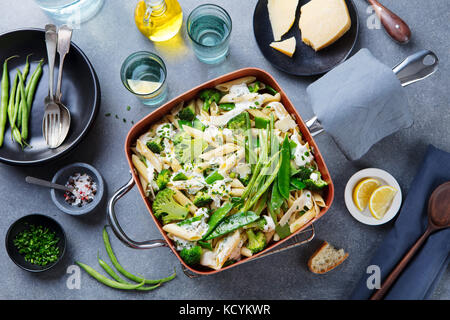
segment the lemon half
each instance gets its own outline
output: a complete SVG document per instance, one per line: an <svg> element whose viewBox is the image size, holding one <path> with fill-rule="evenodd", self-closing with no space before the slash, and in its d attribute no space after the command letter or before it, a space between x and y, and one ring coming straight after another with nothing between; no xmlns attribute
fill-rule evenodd
<svg viewBox="0 0 450 320"><path fill-rule="evenodd" d="M393 199L397 193L396 189L390 186L381 186L376 189L372 194L369 200L369 209L374 218L378 219L382 219L390 207Z"/></svg>
<svg viewBox="0 0 450 320"><path fill-rule="evenodd" d="M361 211L362 211L367 207L371 195L374 191L380 185L379 181L373 178L366 178L358 183L354 189L353 192L353 200L357 208Z"/></svg>

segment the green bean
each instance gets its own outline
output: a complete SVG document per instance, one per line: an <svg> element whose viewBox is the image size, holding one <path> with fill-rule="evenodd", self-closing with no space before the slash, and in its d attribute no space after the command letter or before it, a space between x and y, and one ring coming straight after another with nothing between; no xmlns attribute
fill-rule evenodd
<svg viewBox="0 0 450 320"><path fill-rule="evenodd" d="M28 110L28 114L30 113L35 91L38 84L43 71L42 72L42 67L44 60L45 59L41 59L32 76L30 80L27 84L26 95Z"/></svg>
<svg viewBox="0 0 450 320"><path fill-rule="evenodd" d="M8 115L10 126L12 129L15 125L15 120L16 122L14 108L15 102L15 98L17 89L18 81L18 74L16 73L10 95L9 99L8 108Z"/></svg>
<svg viewBox="0 0 450 320"><path fill-rule="evenodd" d="M19 99L16 99L16 93L19 91L17 90L18 84L18 80L19 78L17 73L14 80L13 86L11 90L11 94L9 99L8 110L8 116L12 134L12 138L17 142L23 147L22 138L20 132L16 126L16 120L18 111L16 109L16 101L20 101Z"/></svg>
<svg viewBox="0 0 450 320"><path fill-rule="evenodd" d="M152 280L139 277L133 274L132 274L123 268L118 261L112 249L107 231L105 226L103 230L103 238L105 246L105 248L112 263L117 270L123 275L129 279L138 282L144 281L146 285L147 284L154 284L167 282L175 278L176 274L175 270L174 272L175 273L168 277L156 280Z"/></svg>
<svg viewBox="0 0 450 320"><path fill-rule="evenodd" d="M1 84L1 91L0 114L0 147L3 145L5 129L6 129L7 115L8 102L9 88L9 77L8 73L7 62L11 59L18 57L17 54L16 56L12 56L6 59L3 64L3 70Z"/></svg>
<svg viewBox="0 0 450 320"><path fill-rule="evenodd" d="M23 71L23 76L25 82L27 78L29 73L30 68L29 57L33 54L28 54L26 57L26 64Z"/></svg>
<svg viewBox="0 0 450 320"><path fill-rule="evenodd" d="M144 281L140 282L140 283L135 285L133 284L126 284L115 281L108 278L104 276L91 267L87 265L77 261L75 262L82 268L91 276L103 284L116 289L131 290L138 288L144 285Z"/></svg>
<svg viewBox="0 0 450 320"><path fill-rule="evenodd" d="M115 280L120 283L127 284L132 284L127 282L118 276L112 268L104 261L98 257L98 261L101 267ZM141 286L143 287L136 288L136 290L143 291L150 291L160 287L161 284L159 283L153 286L147 287Z"/></svg>
<svg viewBox="0 0 450 320"><path fill-rule="evenodd" d="M27 104L27 101L24 86L24 81L22 73L18 70L17 70L19 78L19 91L21 96L20 109L22 115L21 120L21 135L24 141L28 138L28 132L29 108Z"/></svg>

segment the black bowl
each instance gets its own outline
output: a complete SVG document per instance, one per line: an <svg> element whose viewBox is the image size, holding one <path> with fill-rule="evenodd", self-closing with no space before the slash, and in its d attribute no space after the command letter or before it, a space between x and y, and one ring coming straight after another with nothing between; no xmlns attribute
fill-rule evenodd
<svg viewBox="0 0 450 320"><path fill-rule="evenodd" d="M49 75L44 30L38 29L25 29L8 32L0 35L0 64L2 64L5 58L15 55L21 56L8 62L9 80L12 85L17 68L23 70L27 55L31 53L30 60L31 64L29 80L37 65L37 61L44 58L43 73L36 90L30 115L29 132L29 138L28 143L33 147L22 150L20 146L11 140L11 131L8 123L4 138L4 143L0 150L0 161L13 165L23 165L30 166L49 162L65 155L77 145L86 135L88 131L92 126L100 106L100 88L98 79L93 67L84 53L73 42L65 59L62 81L62 101L68 108L71 114L71 127L63 144L54 150L48 148L42 135L42 123L44 112L44 100L48 93L48 83ZM54 73L55 83L57 78L59 63L59 58L57 54Z"/></svg>
<svg viewBox="0 0 450 320"><path fill-rule="evenodd" d="M267 7L268 0L259 0L255 8L253 19L253 25L254 33L259 49L267 60L274 66L280 70L292 75L301 76L308 76L319 75L327 72L342 62L349 56L353 49L357 40L358 35L359 21L356 8L352 0L345 0L351 20L351 27L343 36L330 46L316 52L310 47L301 41L301 33L298 26L301 6L310 1L308 0L300 0L297 9L296 19L292 27L281 39L284 40L293 36L296 38L296 51L291 58L276 50L270 47L270 43L274 40Z"/></svg>
<svg viewBox="0 0 450 320"><path fill-rule="evenodd" d="M14 222L7 231L5 242L8 255L16 265L25 270L31 272L42 272L50 269L58 263L64 255L66 247L66 235L60 224L53 219L47 216L39 214L31 214L23 217ZM21 232L27 229L29 224L32 224L36 226L41 226L50 230L56 233L56 235L59 239L58 245L60 253L58 259L54 262L45 266L35 265L25 260L16 247L13 242L17 235Z"/></svg>

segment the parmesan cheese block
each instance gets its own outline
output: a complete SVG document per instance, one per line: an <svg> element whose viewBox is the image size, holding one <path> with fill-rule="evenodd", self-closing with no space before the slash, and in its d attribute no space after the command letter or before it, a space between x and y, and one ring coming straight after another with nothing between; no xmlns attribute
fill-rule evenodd
<svg viewBox="0 0 450 320"><path fill-rule="evenodd" d="M296 47L296 41L295 37L291 37L291 38L278 42L273 42L269 45L276 50L277 50L290 57L292 57L295 51Z"/></svg>
<svg viewBox="0 0 450 320"><path fill-rule="evenodd" d="M268 0L268 7L269 17L271 25L274 38L275 41L280 41L282 36L291 28L293 24L295 19L298 0Z"/></svg>
<svg viewBox="0 0 450 320"><path fill-rule="evenodd" d="M299 26L302 35L302 39L304 43L310 46L316 51L320 50L332 44L342 36L350 29L351 21L346 4L344 0L312 0L301 7L301 12Z"/></svg>

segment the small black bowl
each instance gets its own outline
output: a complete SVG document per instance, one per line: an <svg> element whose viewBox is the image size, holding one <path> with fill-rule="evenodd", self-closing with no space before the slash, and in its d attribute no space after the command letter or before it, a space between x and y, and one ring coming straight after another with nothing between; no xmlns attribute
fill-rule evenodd
<svg viewBox="0 0 450 320"><path fill-rule="evenodd" d="M16 265L25 270L31 272L42 272L48 270L58 263L64 255L66 247L66 235L60 224L53 219L47 216L39 214L32 214L23 217L14 222L7 231L5 243L7 252L9 256ZM59 239L58 245L60 253L58 259L54 262L45 266L35 265L25 260L23 256L19 252L17 248L14 244L14 240L19 233L29 228L29 225L41 226L56 233L56 235Z"/></svg>

